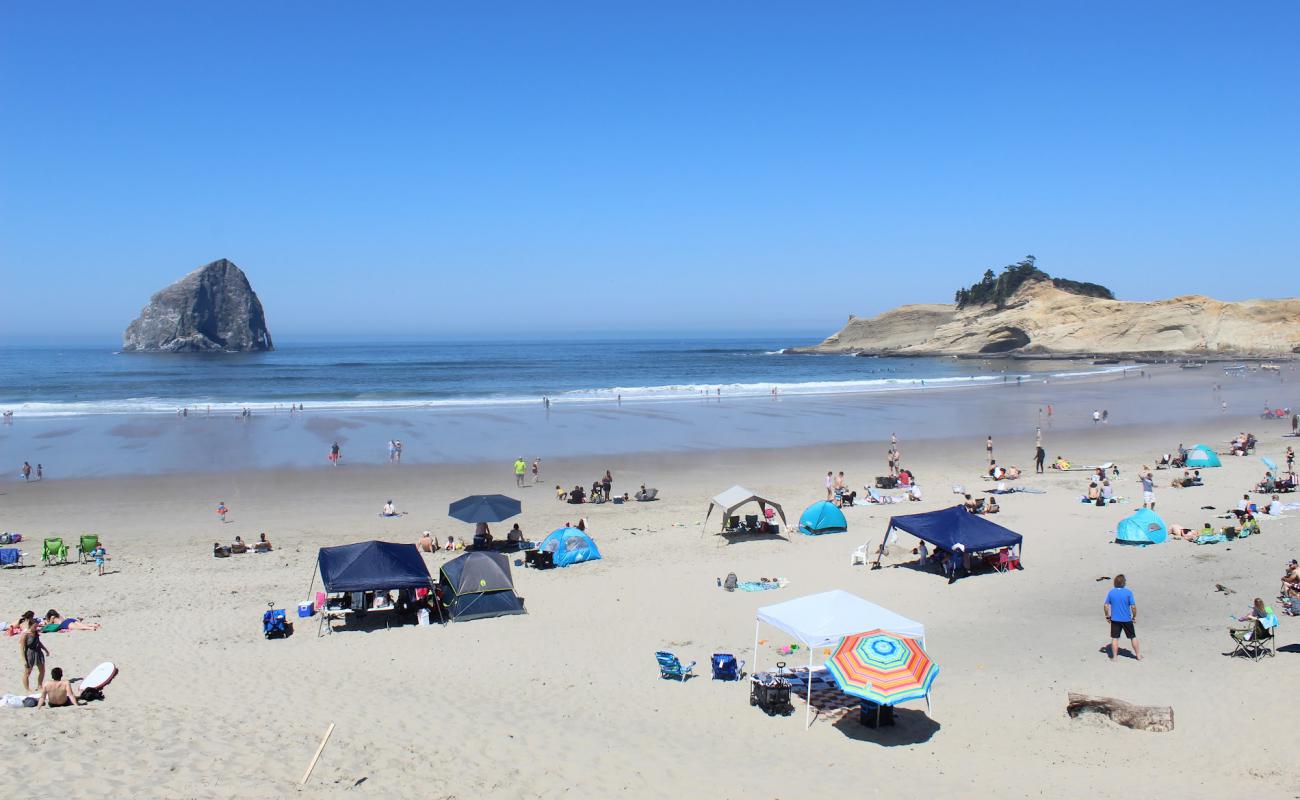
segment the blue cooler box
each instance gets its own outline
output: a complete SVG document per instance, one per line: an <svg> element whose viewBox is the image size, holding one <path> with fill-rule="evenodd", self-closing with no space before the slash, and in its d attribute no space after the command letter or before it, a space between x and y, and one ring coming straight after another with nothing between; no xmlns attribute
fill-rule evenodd
<svg viewBox="0 0 1300 800"><path fill-rule="evenodd" d="M313 616L315 612L314 601L302 601L298 605L298 618L309 618Z"/></svg>

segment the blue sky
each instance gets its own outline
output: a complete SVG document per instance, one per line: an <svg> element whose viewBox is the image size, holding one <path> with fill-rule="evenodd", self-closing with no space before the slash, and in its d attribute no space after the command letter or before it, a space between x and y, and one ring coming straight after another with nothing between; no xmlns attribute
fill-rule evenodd
<svg viewBox="0 0 1300 800"><path fill-rule="evenodd" d="M955 288L1030 252L1052 274L1108 284L1124 299L1204 293L1227 299L1290 294L1300 252L1300 6L1284 3L681 3L476 2L5 3L0 10L0 336L10 341L74 335L115 338L154 291L204 262L228 256L248 271L276 335L490 337L650 331L833 331L849 313L874 313L904 302L949 301Z"/></svg>

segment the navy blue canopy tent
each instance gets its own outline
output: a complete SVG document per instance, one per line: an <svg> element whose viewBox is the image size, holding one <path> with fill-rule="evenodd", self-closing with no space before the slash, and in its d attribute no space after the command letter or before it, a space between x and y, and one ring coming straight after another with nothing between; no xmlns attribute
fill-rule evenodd
<svg viewBox="0 0 1300 800"><path fill-rule="evenodd" d="M962 544L968 553L1011 547L1021 548L1022 536L981 516L969 513L962 504L938 511L891 517L886 535L886 542L893 530L901 530L944 550L951 551L956 544Z"/></svg>
<svg viewBox="0 0 1300 800"><path fill-rule="evenodd" d="M423 559L414 544L398 544L372 540L348 545L320 548L318 555L318 569L326 591L332 593L404 589L431 588L433 582Z"/></svg>

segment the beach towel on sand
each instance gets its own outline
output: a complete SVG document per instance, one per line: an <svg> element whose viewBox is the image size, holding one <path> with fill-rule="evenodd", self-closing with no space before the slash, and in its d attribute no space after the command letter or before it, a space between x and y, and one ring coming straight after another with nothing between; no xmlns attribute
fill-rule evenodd
<svg viewBox="0 0 1300 800"><path fill-rule="evenodd" d="M747 581L738 583L736 588L742 591L750 592L772 590L783 588L788 584L788 580L779 577L776 582L769 581L765 582L753 581Z"/></svg>

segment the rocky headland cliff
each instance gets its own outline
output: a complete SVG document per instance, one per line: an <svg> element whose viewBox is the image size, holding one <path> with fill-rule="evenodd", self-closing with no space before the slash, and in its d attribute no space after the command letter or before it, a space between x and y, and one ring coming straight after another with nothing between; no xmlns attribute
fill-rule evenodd
<svg viewBox="0 0 1300 800"><path fill-rule="evenodd" d="M845 327L818 345L795 352L856 353L867 355L926 356L931 355L1037 357L1075 357L1274 358L1300 352L1300 299L1225 302L1194 295L1149 302L1117 301L1104 287L1054 279L1034 268L1031 258L995 278L990 270L980 284L958 291L955 304L906 305L871 318L851 317Z"/></svg>
<svg viewBox="0 0 1300 800"><path fill-rule="evenodd" d="M242 270L229 260L220 259L197 269L153 295L137 319L128 326L123 335L123 352L243 352L272 350L273 346L261 303Z"/></svg>

